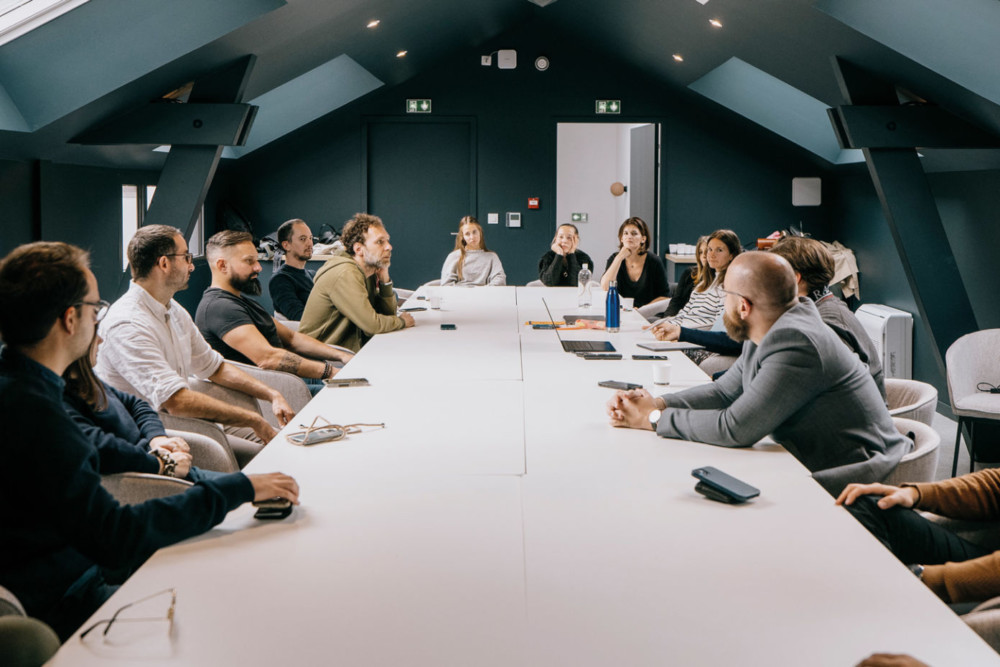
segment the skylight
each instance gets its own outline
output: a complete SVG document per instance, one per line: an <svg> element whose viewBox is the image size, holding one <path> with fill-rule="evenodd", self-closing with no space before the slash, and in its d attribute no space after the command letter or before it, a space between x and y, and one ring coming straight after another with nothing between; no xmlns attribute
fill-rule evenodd
<svg viewBox="0 0 1000 667"><path fill-rule="evenodd" d="M26 33L89 1L90 0L0 0L0 45L9 42Z"/></svg>

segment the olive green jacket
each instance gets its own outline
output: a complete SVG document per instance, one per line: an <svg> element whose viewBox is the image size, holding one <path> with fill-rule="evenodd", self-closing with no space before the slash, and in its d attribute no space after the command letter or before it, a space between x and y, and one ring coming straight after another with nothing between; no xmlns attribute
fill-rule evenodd
<svg viewBox="0 0 1000 667"><path fill-rule="evenodd" d="M343 346L356 352L369 339L376 334L389 332L405 328L405 322L396 315L397 301L391 285L381 285L376 295L376 275L366 278L360 266L344 251L339 251L319 269L301 319L299 331L326 343Z"/></svg>

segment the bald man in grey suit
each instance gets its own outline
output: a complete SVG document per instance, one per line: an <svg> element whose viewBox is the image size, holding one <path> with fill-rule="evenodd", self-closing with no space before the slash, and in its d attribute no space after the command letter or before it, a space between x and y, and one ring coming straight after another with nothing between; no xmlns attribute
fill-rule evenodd
<svg viewBox="0 0 1000 667"><path fill-rule="evenodd" d="M797 297L795 275L786 259L769 253L751 252L736 257L726 273L724 323L731 338L744 342L742 354L732 368L716 382L655 398L643 389L618 393L608 404L612 426L654 430L662 437L697 441L729 447L750 446L768 434L790 451L830 493L837 495L847 483L882 481L912 447L912 442L896 430L880 394L866 367L821 320L812 301Z"/></svg>

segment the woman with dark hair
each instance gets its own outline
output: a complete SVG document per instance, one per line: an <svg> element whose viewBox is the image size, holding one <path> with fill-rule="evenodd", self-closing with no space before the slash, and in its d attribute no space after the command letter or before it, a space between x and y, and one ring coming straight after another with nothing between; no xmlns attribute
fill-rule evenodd
<svg viewBox="0 0 1000 667"><path fill-rule="evenodd" d="M723 312L723 294L721 290L726 271L733 258L741 252L742 248L738 236L730 230L718 230L707 236L706 247L707 270L703 271L686 304L675 316L663 318L653 324L653 334L659 337L664 334L662 324L669 322L691 329L709 329Z"/></svg>
<svg viewBox="0 0 1000 667"><path fill-rule="evenodd" d="M608 258L606 270L601 279L601 288L606 291L612 280L617 281L618 292L623 297L632 297L636 308L667 298L669 288L663 266L653 253L648 252L650 234L646 223L639 217L630 217L621 224L618 231L619 251Z"/></svg>
<svg viewBox="0 0 1000 667"><path fill-rule="evenodd" d="M558 227L550 249L539 261L539 278L544 285L551 286L576 286L578 281L578 274L585 263L592 272L594 268L592 259L585 253L579 250L579 233L575 225L564 223Z"/></svg>
<svg viewBox="0 0 1000 667"><path fill-rule="evenodd" d="M209 478L217 474L192 467L188 444L181 438L168 436L159 417L149 404L137 397L120 391L103 382L95 375L93 368L101 338L95 335L90 351L67 368L63 376L65 383L63 402L67 412L99 452L99 469L102 474L125 472L142 472L166 475L196 481Z"/></svg>
<svg viewBox="0 0 1000 667"><path fill-rule="evenodd" d="M488 250L483 237L483 230L477 219L472 216L465 216L461 219L454 250L447 256L443 266L440 285L456 285L477 286L488 285L501 286L506 285L506 276L497 253Z"/></svg>

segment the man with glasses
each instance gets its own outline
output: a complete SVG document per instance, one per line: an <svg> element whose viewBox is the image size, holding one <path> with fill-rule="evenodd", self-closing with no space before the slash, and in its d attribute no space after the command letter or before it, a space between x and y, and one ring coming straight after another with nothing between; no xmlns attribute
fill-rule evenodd
<svg viewBox="0 0 1000 667"><path fill-rule="evenodd" d="M0 449L0 502L8 510L0 527L0 584L14 593L30 615L49 623L63 641L117 589L111 572L126 576L159 548L205 532L223 520L228 512L245 502L279 496L298 503L298 487L294 479L279 473L247 476L237 473L199 482L182 494L123 507L101 487L99 453L63 408L63 372L74 361L89 352L99 316L106 310L85 251L64 243L39 242L17 248L0 262L0 332L6 344L0 353L0 417L4 425Z"/></svg>
<svg viewBox="0 0 1000 667"><path fill-rule="evenodd" d="M95 371L101 379L117 389L140 397L154 408L175 415L205 419L221 424L226 431L240 467L244 466L277 433L260 414L189 389L188 378L204 379L269 402L279 423L285 425L295 414L281 394L227 363L202 337L189 314L172 298L177 292L187 288L190 274L194 269L186 242L178 229L164 225L152 225L139 229L128 246L128 257L133 279L128 291L111 308L99 331L105 343L100 347Z"/></svg>
<svg viewBox="0 0 1000 667"><path fill-rule="evenodd" d="M796 277L786 259L767 252L749 252L735 258L727 271L723 291L725 295L724 323L730 337L743 343L743 352L731 369L716 382L655 398L644 390L620 392L607 404L612 426L655 430L660 436L733 447L750 446L769 434L793 454L831 494L837 495L849 482L877 482L885 478L912 447L912 443L897 431L868 369L822 320L810 298L797 298Z"/></svg>

